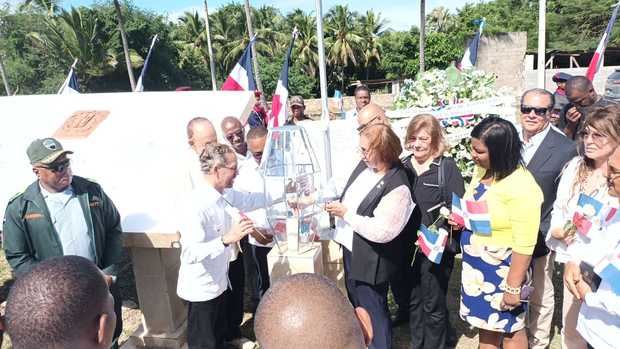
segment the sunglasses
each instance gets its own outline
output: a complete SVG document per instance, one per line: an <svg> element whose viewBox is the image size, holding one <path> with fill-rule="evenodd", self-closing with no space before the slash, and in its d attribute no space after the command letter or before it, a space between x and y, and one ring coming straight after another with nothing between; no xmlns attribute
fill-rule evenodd
<svg viewBox="0 0 620 349"><path fill-rule="evenodd" d="M239 130L233 133L228 134L224 137L230 142L231 142L237 137L241 139L243 138L244 133L242 129Z"/></svg>
<svg viewBox="0 0 620 349"><path fill-rule="evenodd" d="M521 108L520 109L522 114L530 114L533 110L534 112L534 114L538 116L543 117L546 115L549 110L549 108L544 108L546 107L540 108L538 108L526 106L521 106Z"/></svg>
<svg viewBox="0 0 620 349"><path fill-rule="evenodd" d="M359 126L357 129L358 132L360 132L362 131L369 126L376 120L380 117L379 116L375 116L368 122Z"/></svg>
<svg viewBox="0 0 620 349"><path fill-rule="evenodd" d="M55 163L53 163L47 166L40 166L43 168L51 171L55 173L58 173L63 172L68 168L70 167L70 160L66 160L61 162Z"/></svg>

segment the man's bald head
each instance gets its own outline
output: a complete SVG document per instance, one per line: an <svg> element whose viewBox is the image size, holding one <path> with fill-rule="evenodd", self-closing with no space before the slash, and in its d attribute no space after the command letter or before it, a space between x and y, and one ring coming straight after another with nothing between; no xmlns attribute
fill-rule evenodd
<svg viewBox="0 0 620 349"><path fill-rule="evenodd" d="M245 134L243 125L239 119L235 117L231 116L227 116L222 120L221 125L221 129L224 136L233 148L235 152L243 156L247 155L247 144L245 138Z"/></svg>
<svg viewBox="0 0 620 349"><path fill-rule="evenodd" d="M254 322L254 328L257 340L261 347L267 349L311 348L338 349L357 349L366 348L364 333L361 326L356 317L356 312L347 299L335 285L332 281L323 276L312 274L296 274L277 281L264 295L257 309Z"/></svg>
<svg viewBox="0 0 620 349"><path fill-rule="evenodd" d="M385 112L385 110L378 105L374 103L370 103L359 111L357 118L359 126L357 130L361 131L368 126L375 124L381 124L379 123L387 124L387 118Z"/></svg>
<svg viewBox="0 0 620 349"><path fill-rule="evenodd" d="M200 154L204 148L206 144L211 144L217 142L217 134L215 129L211 121L206 118L202 117L196 117L189 121L186 128L187 134L188 143L197 154Z"/></svg>

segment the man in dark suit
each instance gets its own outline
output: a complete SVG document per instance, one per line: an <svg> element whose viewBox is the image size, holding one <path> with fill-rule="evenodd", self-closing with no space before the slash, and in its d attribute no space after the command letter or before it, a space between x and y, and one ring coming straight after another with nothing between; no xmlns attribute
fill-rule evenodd
<svg viewBox="0 0 620 349"><path fill-rule="evenodd" d="M525 92L521 99L521 118L523 149L523 160L534 177L544 194L538 240L533 255L533 276L532 284L534 291L530 298L530 303L528 327L529 348L545 348L549 345L551 325L554 309L554 291L552 281L554 255L546 247L544 238L549 228L551 213L556 196L557 188L564 165L577 154L575 144L563 135L560 131L550 124L550 114L554 105L554 95L543 89L533 89Z"/></svg>

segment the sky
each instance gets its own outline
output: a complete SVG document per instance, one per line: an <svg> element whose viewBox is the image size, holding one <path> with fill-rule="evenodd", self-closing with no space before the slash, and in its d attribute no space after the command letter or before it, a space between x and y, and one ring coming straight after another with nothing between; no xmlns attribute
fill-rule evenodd
<svg viewBox="0 0 620 349"><path fill-rule="evenodd" d="M362 12L371 9L381 13L382 17L388 21L388 27L397 30L407 30L413 25L419 25L419 2L410 0L358 0L354 2L331 0L323 0L323 13L325 14L330 7L340 4L347 4L351 10ZM203 0L133 0L134 4L139 7L151 10L158 13L166 14L172 19L179 17L183 12L198 10L202 15L203 11ZM315 0L250 0L250 4L255 7L266 5L277 7L285 14L296 8L300 8L307 12L315 11ZM434 7L444 6L453 12L467 3L476 3L482 0L427 0L426 9L428 14ZM66 7L93 4L95 0L63 0L62 4ZM209 11L212 12L222 5L229 3L233 0L208 0ZM19 0L8 0L9 3L14 3ZM235 2L243 2L241 0Z"/></svg>

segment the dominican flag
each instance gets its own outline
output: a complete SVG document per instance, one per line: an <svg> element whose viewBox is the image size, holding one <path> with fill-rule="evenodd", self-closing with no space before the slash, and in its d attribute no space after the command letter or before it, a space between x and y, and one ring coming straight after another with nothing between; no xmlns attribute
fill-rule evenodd
<svg viewBox="0 0 620 349"><path fill-rule="evenodd" d="M59 88L58 94L74 94L79 93L79 85L77 77L75 73L75 67L78 61L76 58L71 67L67 77L60 89Z"/></svg>
<svg viewBox="0 0 620 349"><path fill-rule="evenodd" d="M582 235L587 236L593 224L593 219L598 216L601 211L603 207L603 203L588 195L581 193L579 196L577 204L577 208L573 215L572 221L575 226L577 231Z"/></svg>
<svg viewBox="0 0 620 349"><path fill-rule="evenodd" d="M134 92L143 92L144 88L143 83L143 78L147 69L148 69L148 66L152 51L158 37L157 33L153 38L143 66L137 83Z"/></svg>
<svg viewBox="0 0 620 349"><path fill-rule="evenodd" d="M594 77L599 70L602 64L605 51L611 35L612 30L616 20L620 3L615 5L611 18L592 58L589 65L587 71L586 76L591 82L594 78Z"/></svg>
<svg viewBox="0 0 620 349"><path fill-rule="evenodd" d="M453 192L452 201L452 206L451 219L460 225L464 226L468 229L477 234L487 236L491 234L491 225L489 212L487 202L483 200L476 201L470 200L464 200L454 193Z"/></svg>
<svg viewBox="0 0 620 349"><path fill-rule="evenodd" d="M483 19L474 21L474 23L480 26L474 37L470 42L468 47L466 49L463 57L460 63L460 68L463 69L467 68L471 68L475 66L477 61L477 56L480 40L485 22L484 17Z"/></svg>
<svg viewBox="0 0 620 349"><path fill-rule="evenodd" d="M238 61L222 86L220 90L229 91L254 91L257 89L253 71L252 58L252 52L251 47L254 42L255 38L252 38Z"/></svg>
<svg viewBox="0 0 620 349"><path fill-rule="evenodd" d="M433 231L421 223L418 233L417 243L424 255L433 263L438 264L441 262L442 257L448 237L448 233L445 229L441 228L437 231Z"/></svg>
<svg viewBox="0 0 620 349"><path fill-rule="evenodd" d="M292 51L297 34L297 29L295 28L291 41L280 75L276 88L272 98L272 106L268 124L269 127L277 127L285 125L288 115L288 107L287 105L289 92L288 87L288 82L290 59Z"/></svg>
<svg viewBox="0 0 620 349"><path fill-rule="evenodd" d="M605 257L595 266L594 271L601 279L605 281L611 286L614 293L620 295L620 252L616 250L615 254Z"/></svg>

